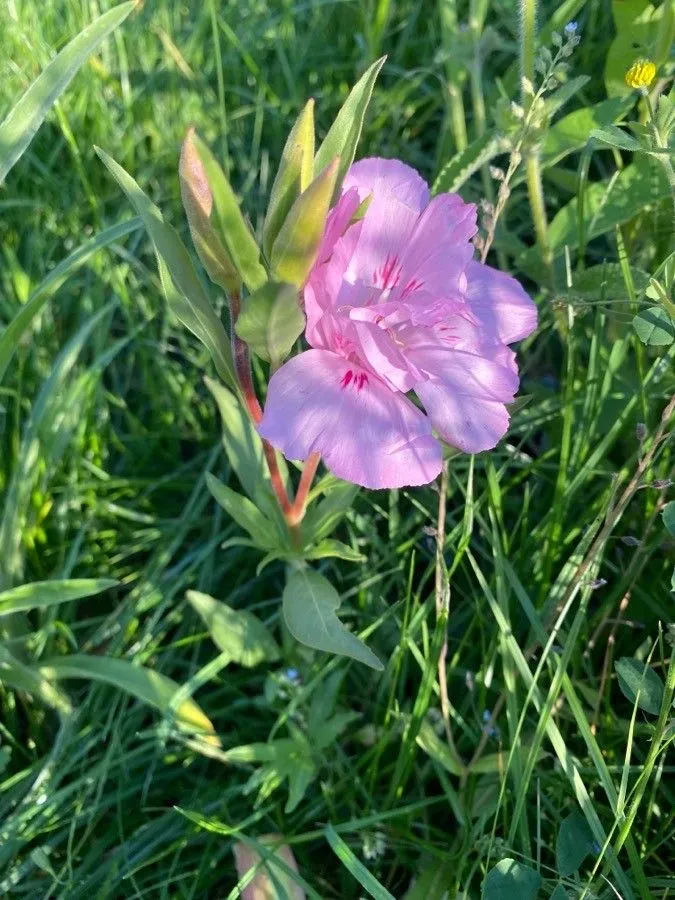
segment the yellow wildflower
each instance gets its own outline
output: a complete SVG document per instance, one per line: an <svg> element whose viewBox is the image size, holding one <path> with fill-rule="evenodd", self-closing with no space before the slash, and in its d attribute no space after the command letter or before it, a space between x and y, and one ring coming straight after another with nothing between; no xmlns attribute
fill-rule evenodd
<svg viewBox="0 0 675 900"><path fill-rule="evenodd" d="M652 60L644 58L640 58L635 61L626 72L625 77L625 81L628 86L635 89L644 88L648 88L653 81L656 75L656 66Z"/></svg>

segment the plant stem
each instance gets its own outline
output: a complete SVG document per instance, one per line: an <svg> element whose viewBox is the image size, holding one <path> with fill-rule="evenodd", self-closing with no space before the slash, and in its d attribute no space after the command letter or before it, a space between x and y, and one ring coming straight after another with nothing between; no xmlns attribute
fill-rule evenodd
<svg viewBox="0 0 675 900"><path fill-rule="evenodd" d="M310 455L306 461L303 470L294 501L287 517L290 525L298 525L304 517L307 499L309 492L321 458L318 452Z"/></svg>
<svg viewBox="0 0 675 900"><path fill-rule="evenodd" d="M256 394L252 379L248 347L245 342L236 335L235 325L241 310L241 297L238 292L234 292L229 296L232 334L232 352L236 376L238 381L246 408L254 424L258 424L262 418L262 410ZM269 442L263 439L263 449L270 475L272 486L284 516L291 526L290 516L292 507L279 467L275 450Z"/></svg>
<svg viewBox="0 0 675 900"><path fill-rule="evenodd" d="M526 175L529 200L537 242L542 250L545 265L550 269L552 261L548 237L548 224L544 200L538 151L534 149L529 152L526 163ZM520 48L522 105L527 115L533 98L525 89L525 80L532 84L534 80L535 71L537 0L521 0L521 39Z"/></svg>

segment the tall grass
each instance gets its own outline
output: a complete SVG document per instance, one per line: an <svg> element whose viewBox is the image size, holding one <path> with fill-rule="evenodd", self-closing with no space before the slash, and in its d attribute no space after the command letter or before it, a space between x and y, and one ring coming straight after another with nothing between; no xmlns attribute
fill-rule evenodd
<svg viewBox="0 0 675 900"><path fill-rule="evenodd" d="M0 477L4 570L11 583L75 577L115 577L120 585L106 594L29 614L30 657L41 659L75 650L140 662L185 684L218 654L184 594L198 589L261 616L281 639L282 661L250 670L229 664L200 686L196 698L218 730L224 751L268 742L277 759L257 781L262 764L200 755L168 719L107 686L68 683L76 713L60 719L34 695L0 686L0 897L237 897L232 843L279 831L292 848L312 896L479 897L486 873L504 857L540 873L543 897L562 885L570 896L666 898L675 891L672 765L672 543L660 518L674 468L665 408L673 392L673 348L643 346L630 321L644 305L646 280L673 250L671 202L653 161L607 150L589 152L578 121L546 126L535 158L548 216L546 233L531 211L533 172L517 170L491 253L521 279L539 302L541 327L520 349L524 396L514 409L511 435L491 455L451 457L439 507L438 489L359 494L341 527L340 539L367 556L366 564L327 563L352 625L388 663L383 673L301 649L283 631L278 610L283 571L273 563L259 577L247 548L221 545L239 532L209 498L204 473L230 479L212 398L202 381L208 357L165 308L149 242L128 208L92 149L101 145L136 178L184 235L177 172L180 141L194 124L223 162L257 229L288 127L308 95L316 98L319 128L325 130L355 77L377 52L388 52L360 153L401 157L432 182L455 153L494 133L502 92L519 101L519 14L513 3L436 4L258 0L250 4L145 3L82 70L13 171L0 198L0 322L7 323L64 259L71 257L0 386ZM60 47L92 18L91 3L10 1L6 6L1 41L0 117ZM540 43L575 17L583 38L569 74L591 76L557 118L607 102L601 71L613 36L593 2L539 3ZM621 692L613 663L622 656L648 660L667 686L657 715L647 713ZM306 749L314 780L291 812L280 760L292 739ZM478 160L459 190L466 199L495 201L499 187L488 166L505 164L500 156ZM585 860L561 872L560 829L572 812ZM102 234L101 247L79 259L79 248ZM529 72L537 49L533 43L522 58ZM447 674L447 691L439 688L439 662ZM634 187L629 166L642 167Z"/></svg>

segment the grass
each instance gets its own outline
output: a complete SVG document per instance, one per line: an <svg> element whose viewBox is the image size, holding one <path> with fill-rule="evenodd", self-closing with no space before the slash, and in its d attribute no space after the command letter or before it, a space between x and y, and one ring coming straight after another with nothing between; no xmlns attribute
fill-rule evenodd
<svg viewBox="0 0 675 900"><path fill-rule="evenodd" d="M309 897L478 898L486 873L504 857L539 871L545 897L562 884L572 897L670 897L675 890L672 742L672 544L660 519L674 465L663 410L673 392L673 348L643 346L630 323L644 303L644 272L653 275L673 248L671 209L655 163L606 150L592 153L547 125L539 157L553 270L538 266L526 179L517 174L489 261L505 263L539 301L540 329L521 347L522 393L509 438L489 455L452 457L442 490L444 538L437 554L439 488L360 494L340 527L339 538L368 557L363 565L330 560L321 566L340 591L348 620L387 664L383 673L301 648L283 631L279 607L284 567L274 563L256 577L257 555L243 547L220 548L240 531L212 502L203 475L233 480L220 444L218 416L202 375L212 370L206 353L166 311L149 242L92 147L97 144L125 167L186 237L177 179L179 144L192 123L219 156L258 230L285 134L308 95L316 97L319 128L323 134L357 74L382 51L390 54L373 101L360 153L402 157L432 182L457 149L493 128L501 92L518 95L519 22L513 3L456 4L261 0L224 6L212 0L200 6L150 2L131 17L79 75L11 174L0 198L0 321L6 324L36 290L49 298L0 385L1 587L47 579L115 577L120 586L98 596L30 613L6 644L26 661L78 651L139 662L194 688L226 751L248 747L226 761L198 753L170 720L109 687L74 680L65 686L77 712L59 718L32 693L0 687L0 897L238 897L232 844L278 831L292 848ZM0 112L10 107L56 49L92 19L90 3L9 1L3 25ZM213 664L218 652L184 594L201 590L264 618L282 642L282 660L252 668ZM582 41L571 61L572 75L592 76L558 117L607 101L600 71L609 49L608 5L570 1L539 8L539 30L577 17ZM646 714L620 691L612 663L622 655L649 662L667 685L659 715ZM556 849L562 825L574 811L581 816L571 843L590 852L568 871ZM460 188L467 199L495 196L499 186L481 167ZM292 810L282 770L296 779L302 759L314 780ZM447 625L440 599L448 575L447 706L436 675ZM468 18L470 39L456 36L455 23Z"/></svg>

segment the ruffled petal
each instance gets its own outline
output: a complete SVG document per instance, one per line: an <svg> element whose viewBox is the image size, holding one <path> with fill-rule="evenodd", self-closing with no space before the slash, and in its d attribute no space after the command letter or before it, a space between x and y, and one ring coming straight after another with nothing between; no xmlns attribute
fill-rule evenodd
<svg viewBox="0 0 675 900"><path fill-rule="evenodd" d="M270 381L264 415L259 427L260 434L289 459L307 459L311 453L320 452L328 469L342 479L370 488L388 488L424 484L433 480L440 472L442 457L440 445L432 435L429 419L402 394L393 392L373 374L335 354L325 350L310 350L291 359L275 373Z"/></svg>
<svg viewBox="0 0 675 900"><path fill-rule="evenodd" d="M508 343L518 341L526 337L537 328L537 310L535 305L516 279L498 270L472 260L466 268L467 284L467 298L470 309L479 320L486 338Z"/></svg>
<svg viewBox="0 0 675 900"><path fill-rule="evenodd" d="M436 431L448 444L466 453L477 453L494 448L507 431L509 424L509 414L504 404L490 400L480 399L454 390L435 380L429 380L418 384L416 391L426 410Z"/></svg>
<svg viewBox="0 0 675 900"><path fill-rule="evenodd" d="M361 201L371 194L376 198L385 200L390 197L419 213L429 204L429 190L427 184L415 170L398 160L379 158L365 158L352 165L348 171L343 183L343 193L352 188L357 188Z"/></svg>
<svg viewBox="0 0 675 900"><path fill-rule="evenodd" d="M470 240L477 231L477 217L475 204L466 204L457 194L442 194L433 198L420 217L410 234L403 257L398 288L404 294L413 291L423 290L441 297L454 297L464 282L464 270L475 252Z"/></svg>

